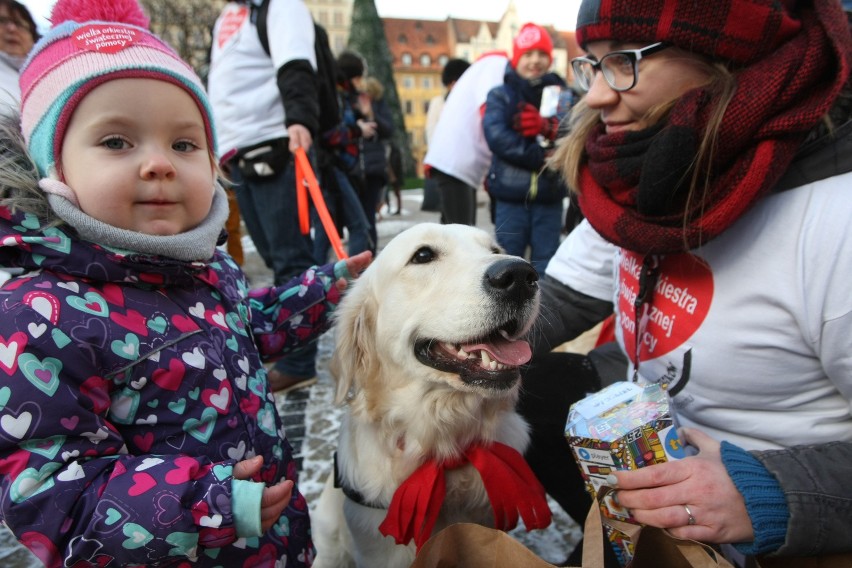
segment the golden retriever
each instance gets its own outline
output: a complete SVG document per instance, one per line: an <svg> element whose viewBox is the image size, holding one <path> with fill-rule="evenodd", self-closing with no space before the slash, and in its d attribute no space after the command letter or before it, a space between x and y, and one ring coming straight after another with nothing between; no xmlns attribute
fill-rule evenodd
<svg viewBox="0 0 852 568"><path fill-rule="evenodd" d="M345 404L338 443L337 478L345 493L329 479L312 516L314 541L317 549L316 568L409 567L415 556L415 544L397 545L393 537L383 536L379 530L398 487L428 459L441 464L459 460L469 446L502 443L522 454L528 443L527 423L514 411L520 382L518 367L530 359L530 347L523 339L537 317L539 301L537 272L525 260L503 254L491 235L472 226L423 223L414 226L394 238L346 293L337 311L335 324L336 346L331 365L336 385L336 404ZM446 493L432 533L454 522L473 522L494 527L496 515L478 470L469 464L445 471ZM551 522L548 509L542 527Z"/></svg>

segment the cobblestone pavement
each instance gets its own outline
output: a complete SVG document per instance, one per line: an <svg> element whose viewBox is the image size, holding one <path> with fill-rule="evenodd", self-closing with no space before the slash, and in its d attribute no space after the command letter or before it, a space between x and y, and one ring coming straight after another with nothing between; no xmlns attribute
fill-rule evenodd
<svg viewBox="0 0 852 568"><path fill-rule="evenodd" d="M333 383L327 367L334 347L332 333L327 333L320 339L317 363L318 382L309 388L291 392L278 400L278 409L284 423L286 432L300 463L300 489L306 495L309 505L316 502L331 470L331 457L335 448L341 410L333 405ZM550 504L554 514L554 523L547 529L527 533L522 526L510 533L517 539L541 557L552 563L562 562L580 537L580 529L552 500ZM385 215L378 224L379 250L395 235L420 222L439 222L439 214L420 211L422 190L408 190L403 192L403 207L401 215ZM0 568L29 568L42 565L17 543L7 530L0 528ZM243 240L246 256L244 268L254 287L272 284L271 274L257 255L250 240L244 236ZM481 192L478 200L477 225L486 230L493 230L487 207L487 196Z"/></svg>

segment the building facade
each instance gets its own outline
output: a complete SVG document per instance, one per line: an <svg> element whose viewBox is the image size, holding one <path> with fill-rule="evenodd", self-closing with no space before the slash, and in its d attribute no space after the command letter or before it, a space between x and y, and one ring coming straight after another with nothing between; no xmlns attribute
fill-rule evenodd
<svg viewBox="0 0 852 568"><path fill-rule="evenodd" d="M511 54L512 40L525 22L519 20L513 0L499 22L458 19L451 17L441 21L392 18L383 18L386 38L393 60L393 69L411 149L417 168L418 175L422 175L422 162L426 153L425 124L429 103L434 97L445 93L440 77L443 66L451 58L461 58L472 62L487 52L502 51ZM572 81L569 62L581 52L572 32L560 32L551 27L546 27L554 43L552 70Z"/></svg>
<svg viewBox="0 0 852 568"><path fill-rule="evenodd" d="M434 97L445 93L440 77L443 66L451 58L461 58L472 62L484 54L496 50L511 54L512 40L525 22L519 20L514 0L512 0L498 22L449 18L442 20L429 20L394 18L382 18L386 39L393 58L393 70L410 145L417 168L418 175L422 175L422 160L426 153L425 124L429 103ZM347 47L354 0L304 0L315 20L327 30L333 52L338 54ZM569 60L582 52L574 39L574 32L558 31L551 27L547 27L554 44L552 70L572 81Z"/></svg>
<svg viewBox="0 0 852 568"><path fill-rule="evenodd" d="M305 4L309 9L315 22L321 25L328 32L330 46L334 54L338 55L345 50L348 43L350 25L352 17L353 0L305 0Z"/></svg>

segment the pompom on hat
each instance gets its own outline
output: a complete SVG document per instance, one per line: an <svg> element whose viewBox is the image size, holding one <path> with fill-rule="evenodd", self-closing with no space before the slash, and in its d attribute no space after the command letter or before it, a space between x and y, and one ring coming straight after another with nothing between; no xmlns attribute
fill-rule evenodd
<svg viewBox="0 0 852 568"><path fill-rule="evenodd" d="M802 23L793 17L785 7L788 2L777 0L730 0L725 2L685 0L583 0L579 9L576 30L577 42L585 49L588 43L603 40L645 43L664 42L688 51L744 65L750 64L773 52L780 45L798 33Z"/></svg>
<svg viewBox="0 0 852 568"><path fill-rule="evenodd" d="M540 50L546 53L552 61L553 43L549 33L542 27L533 23L527 23L522 26L520 30L513 40L513 52L511 62L512 67L516 69L521 56L525 53L532 50Z"/></svg>
<svg viewBox="0 0 852 568"><path fill-rule="evenodd" d="M52 27L34 47L20 72L22 130L32 157L42 176L57 177L56 168L66 130L76 107L89 92L107 81L124 78L148 78L169 82L183 89L194 99L203 117L209 148L216 153L215 133L211 121L212 112L202 82L189 65L181 59L175 51L147 29L149 22L136 0L59 0L54 7L51 16Z"/></svg>

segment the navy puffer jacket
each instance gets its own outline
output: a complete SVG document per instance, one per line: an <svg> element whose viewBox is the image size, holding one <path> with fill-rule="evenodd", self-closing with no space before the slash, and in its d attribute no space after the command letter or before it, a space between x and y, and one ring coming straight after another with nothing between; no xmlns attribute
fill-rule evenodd
<svg viewBox="0 0 852 568"><path fill-rule="evenodd" d="M546 148L542 147L535 137L525 137L513 128L514 117L525 102L539 108L543 88L551 84L567 88L563 80L557 74L549 73L533 82L521 78L508 63L503 85L492 88L487 97L483 123L484 134L493 156L487 179L488 190L493 198L513 202L557 203L567 195L567 189L558 173L553 170L544 168ZM533 172L539 172L536 186L531 189Z"/></svg>

